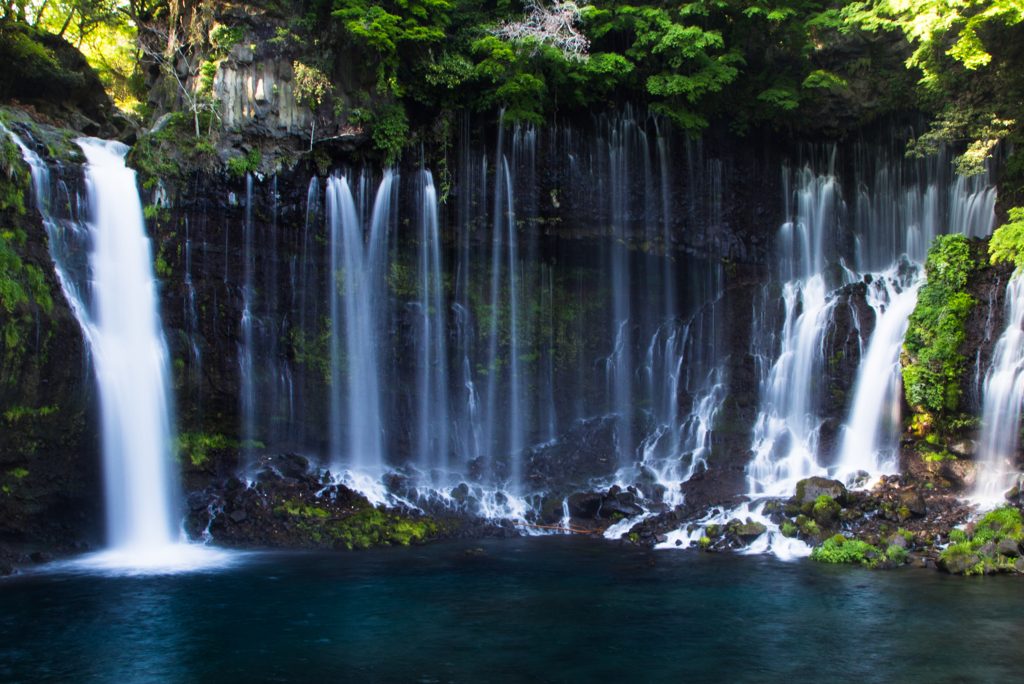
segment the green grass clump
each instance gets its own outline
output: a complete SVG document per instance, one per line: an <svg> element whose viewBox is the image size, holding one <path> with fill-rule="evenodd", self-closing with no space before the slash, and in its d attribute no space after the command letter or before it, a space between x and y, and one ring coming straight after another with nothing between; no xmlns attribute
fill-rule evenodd
<svg viewBox="0 0 1024 684"><path fill-rule="evenodd" d="M1008 506L991 511L975 524L975 531L972 541L982 543L989 541L997 543L1007 537L1019 542L1024 540L1024 533L1022 533L1022 521L1020 513L1017 509Z"/></svg>
<svg viewBox="0 0 1024 684"><path fill-rule="evenodd" d="M830 563L859 563L870 566L875 564L875 559L866 556L869 552L877 556L877 549L861 540L855 539L847 539L842 535L838 534L830 538L812 551L810 558L816 561Z"/></svg>

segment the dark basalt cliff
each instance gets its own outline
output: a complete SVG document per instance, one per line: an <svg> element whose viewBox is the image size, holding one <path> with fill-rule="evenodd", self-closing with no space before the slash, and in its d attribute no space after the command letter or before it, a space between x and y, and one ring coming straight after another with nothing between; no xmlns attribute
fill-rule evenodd
<svg viewBox="0 0 1024 684"><path fill-rule="evenodd" d="M323 192L331 172L364 173L369 193L381 178L366 135L347 120L299 105L293 91L295 50L267 46L280 20L235 8L219 18L245 28L245 35L218 64L214 91L221 100L224 120L212 150L185 141L186 122L174 118L181 105L158 78L152 84L157 120L128 157L139 170L172 366L179 448L191 534L209 531L229 543L305 544L299 533L262 520L286 499L308 513L319 480L309 471L293 479L273 477L260 492L239 493L235 476L250 460L297 452L320 458L328 452L329 356L323 323L331 281ZM626 107L554 122L537 130L529 174L512 160L523 270L562 269L547 290L552 320L588 312L580 326L581 363L554 370L551 397L561 430L558 443L526 450L524 477L547 496L538 508L546 524L561 519L561 500L614 470L616 445L603 399L606 362L615 341L609 318L612 298L606 272L613 218L624 224L635 312L655 312L665 289L641 287L672 264L680 321L712 315L718 330L708 343L724 371L726 397L714 421L707 464L682 488L693 511L734 500L743 492L761 386L784 319L775 265L776 235L785 219L783 165L798 167L832 149L824 134L846 134L855 123L873 118L887 87L866 77L824 98L813 146L765 125L741 137L716 123L699 139L673 134L662 121L635 115ZM101 493L93 384L85 342L56 281L39 216L26 200L27 212L0 211L0 227L27 235L18 256L41 269L54 304L48 313L31 304L0 313L0 325L17 327L18 343L4 346L0 409L4 438L0 453L0 535L9 540L58 544L97 539ZM463 252L489 264L498 145L508 155L515 129L500 130L498 112L462 115L455 134L440 142L423 133L419 150L408 148L396 169L401 178L394 267L387 280L388 330L380 344L395 360L386 389L397 424L387 437L398 464L412 453L414 289L406 268L419 243L415 213L415 176L423 166L434 170L445 197L439 208L442 262L453 280ZM46 151L50 120L81 133L135 138L134 128L113 115L88 69L69 57L60 62L79 77L52 76L16 127L63 176L69 202L80 182L75 165ZM862 282L839 291L814 391L820 406L822 461L829 462L850 404L861 355L876 321ZM970 412L979 409L977 383L1001 328L1007 269L993 267L980 272L969 286L978 302L968 324L969 370L960 381ZM630 161L627 216L612 216L602 163L613 135L627 122L643 141ZM890 131L903 129L904 119L892 118L835 142L844 197L856 197L853 159L866 148L902 148ZM251 306L256 386L256 432L245 434L241 418L242 317ZM340 97L351 105L362 86L357 66L339 55L335 71ZM646 170L661 162L669 189L656 212L644 204ZM863 49L889 61L903 60L904 43L857 45L855 40L837 53L843 60ZM852 253L852 227L830 236L829 254ZM26 77L3 83L0 98L27 101ZM903 467L923 479L927 470L908 442ZM466 476L507 467L495 453L487 464L471 463ZM633 357L641 358L649 331L636 324ZM694 404L694 394L680 386L677 399L683 413ZM339 518L363 509L365 501L344 499ZM668 150L660 160L645 159L660 136ZM771 342L762 350L754 338L755 318ZM474 521L481 534L507 534L509 530ZM944 484L962 484L964 476L943 471ZM639 434L646 425L642 406L633 425ZM527 307L541 306L539 290L529 293ZM487 287L478 272L468 277L470 286ZM399 474L388 486L407 495ZM450 330L458 327L455 310L447 314ZM541 355L546 342L537 338L533 351Z"/></svg>

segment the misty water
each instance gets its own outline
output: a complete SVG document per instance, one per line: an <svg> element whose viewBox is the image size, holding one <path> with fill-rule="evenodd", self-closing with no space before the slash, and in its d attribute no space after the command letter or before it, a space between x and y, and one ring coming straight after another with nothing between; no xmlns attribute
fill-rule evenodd
<svg viewBox="0 0 1024 684"><path fill-rule="evenodd" d="M575 538L551 537L518 540L457 542L347 554L241 553L228 571L136 576L86 574L57 565L0 583L0 681L54 681L195 683L347 681L356 682L765 682L1018 681L1017 633L1024 604L1020 578L958 578L913 568L870 574L857 567L781 562L773 557L663 552ZM466 555L478 547L484 555Z"/></svg>

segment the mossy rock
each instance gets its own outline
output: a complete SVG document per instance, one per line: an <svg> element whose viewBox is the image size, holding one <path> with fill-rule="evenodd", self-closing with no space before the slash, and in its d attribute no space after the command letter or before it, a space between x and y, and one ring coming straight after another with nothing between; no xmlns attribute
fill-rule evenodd
<svg viewBox="0 0 1024 684"><path fill-rule="evenodd" d="M848 492L844 484L840 481L821 477L811 477L798 482L794 499L795 503L801 506L807 502L814 503L819 497L824 495L830 497L842 505L846 504L848 500Z"/></svg>

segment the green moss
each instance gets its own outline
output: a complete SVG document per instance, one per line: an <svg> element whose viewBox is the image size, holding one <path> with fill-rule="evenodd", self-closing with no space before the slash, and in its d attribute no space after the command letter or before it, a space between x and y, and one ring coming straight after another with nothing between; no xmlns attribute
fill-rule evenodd
<svg viewBox="0 0 1024 684"><path fill-rule="evenodd" d="M784 520L781 526L781 532L783 536L791 538L796 536L798 532L798 527L789 520Z"/></svg>
<svg viewBox="0 0 1024 684"><path fill-rule="evenodd" d="M211 434L200 432L182 432L178 436L175 444L177 456L187 458L195 467L203 467L209 463L211 454L214 451L238 448L238 443L220 434Z"/></svg>
<svg viewBox="0 0 1024 684"><path fill-rule="evenodd" d="M354 515L328 525L325 531L336 544L352 549L361 549L388 544L393 545L407 545L412 542L424 540L437 532L438 528L435 522L429 518L417 519L383 511L375 508L367 508Z"/></svg>
<svg viewBox="0 0 1024 684"><path fill-rule="evenodd" d="M705 550L711 546L712 542L711 538L706 536L702 536L698 541L698 545L700 549L705 549Z"/></svg>
<svg viewBox="0 0 1024 684"><path fill-rule="evenodd" d="M916 307L911 316L901 358L903 378L907 399L918 413L934 414L936 426L942 428L943 422L953 417L960 404L959 380L964 371L966 358L959 352L965 338L965 324L975 301L965 290L969 279L977 269L977 257L968 238L958 234L937 237L929 252L925 264L927 283L920 289Z"/></svg>
<svg viewBox="0 0 1024 684"><path fill-rule="evenodd" d="M813 505L812 512L814 519L822 525L826 525L833 521L842 509L842 506L831 497L827 495L819 495Z"/></svg>
<svg viewBox="0 0 1024 684"><path fill-rule="evenodd" d="M16 405L4 412L3 416L6 421L10 423L15 423L27 418L32 419L47 416L58 412L59 408L57 405L45 406L38 409L34 409L18 405Z"/></svg>
<svg viewBox="0 0 1024 684"><path fill-rule="evenodd" d="M1006 538L1010 538L1019 542L1023 540L1021 513L1015 508L1008 506L991 511L975 524L975 531L972 541L983 543L989 541L997 543Z"/></svg>

